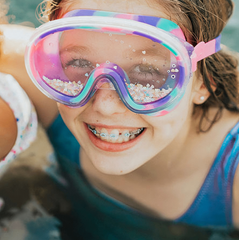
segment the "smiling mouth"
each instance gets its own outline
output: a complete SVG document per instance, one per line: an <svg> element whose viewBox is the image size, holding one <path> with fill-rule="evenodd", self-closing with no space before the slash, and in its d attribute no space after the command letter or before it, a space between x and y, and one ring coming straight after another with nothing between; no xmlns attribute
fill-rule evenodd
<svg viewBox="0 0 239 240"><path fill-rule="evenodd" d="M92 132L95 136L103 141L111 143L119 143L128 142L136 138L143 132L145 128L139 128L135 130L131 131L124 129L126 130L112 129L110 132L105 128L94 127L94 126L87 124L88 129Z"/></svg>

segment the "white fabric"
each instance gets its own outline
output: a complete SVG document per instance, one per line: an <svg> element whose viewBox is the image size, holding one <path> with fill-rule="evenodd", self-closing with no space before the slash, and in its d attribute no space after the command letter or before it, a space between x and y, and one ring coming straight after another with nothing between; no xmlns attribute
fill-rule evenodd
<svg viewBox="0 0 239 240"><path fill-rule="evenodd" d="M19 153L28 148L32 141L36 138L37 128L37 118L35 110L29 99L27 95L17 82L11 75L0 73L0 97L9 105L13 112L16 119L18 132L16 141L14 146L5 158L0 161L0 173L6 165L16 158Z"/></svg>

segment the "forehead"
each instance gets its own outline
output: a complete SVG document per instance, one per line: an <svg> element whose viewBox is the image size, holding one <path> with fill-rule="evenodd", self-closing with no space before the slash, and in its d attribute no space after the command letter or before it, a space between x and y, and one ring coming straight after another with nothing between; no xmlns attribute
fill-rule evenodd
<svg viewBox="0 0 239 240"><path fill-rule="evenodd" d="M119 0L86 0L88 1L82 0L74 0L67 3L67 0L63 6L61 15L63 15L68 12L77 9L83 9L100 10L114 12L129 13L133 14L144 15L160 17L169 19L170 18L170 14L158 3L161 1L153 0L129 0L125 1ZM65 8L63 7L66 6Z"/></svg>

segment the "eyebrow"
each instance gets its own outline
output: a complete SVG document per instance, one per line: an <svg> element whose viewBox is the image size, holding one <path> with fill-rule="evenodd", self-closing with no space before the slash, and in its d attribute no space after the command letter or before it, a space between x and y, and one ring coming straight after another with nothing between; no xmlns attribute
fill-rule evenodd
<svg viewBox="0 0 239 240"><path fill-rule="evenodd" d="M164 50L162 45L162 50L160 47L160 49L149 47L151 48L142 49L138 49L134 52L135 51L131 50L132 51L132 55L134 55L135 57L146 56L144 57L148 56L152 57L154 56L161 57L159 56L164 56L164 57L168 55Z"/></svg>
<svg viewBox="0 0 239 240"><path fill-rule="evenodd" d="M159 50L164 50L162 45L162 49L155 48L149 47L150 48L135 49L135 51L133 51L134 47L133 49L132 47L124 51L122 55L125 56L129 54L132 58L148 57L157 57L157 59L161 59L165 58L167 54L166 55L165 51L161 51ZM92 54L92 51L87 47L79 45L70 45L64 48L65 49L60 50L60 54L61 56L64 52L68 52L78 53L83 54L81 53L88 54ZM130 51L130 55L129 53Z"/></svg>
<svg viewBox="0 0 239 240"><path fill-rule="evenodd" d="M60 49L60 53L59 51L60 55L64 53L64 52L68 52L81 53L91 53L91 51L89 50L90 49L84 46L75 45L73 46L68 46L61 50Z"/></svg>

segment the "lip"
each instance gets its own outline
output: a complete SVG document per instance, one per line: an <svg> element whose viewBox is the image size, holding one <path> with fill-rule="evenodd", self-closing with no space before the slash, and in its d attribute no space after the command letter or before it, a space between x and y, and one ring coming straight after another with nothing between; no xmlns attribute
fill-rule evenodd
<svg viewBox="0 0 239 240"><path fill-rule="evenodd" d="M135 146L140 140L144 134L146 129L137 137L135 139L128 141L130 142L118 143L111 143L103 141L95 136L88 128L87 124L85 123L84 122L84 126L86 130L88 136L92 143L98 148L104 151L111 152L121 152L131 148ZM127 129L127 127L122 127L101 125L97 124L97 127L103 127L107 129ZM129 128L128 126L128 129L139 129L137 128ZM93 123L92 125L94 126ZM90 123L89 125L91 125Z"/></svg>

